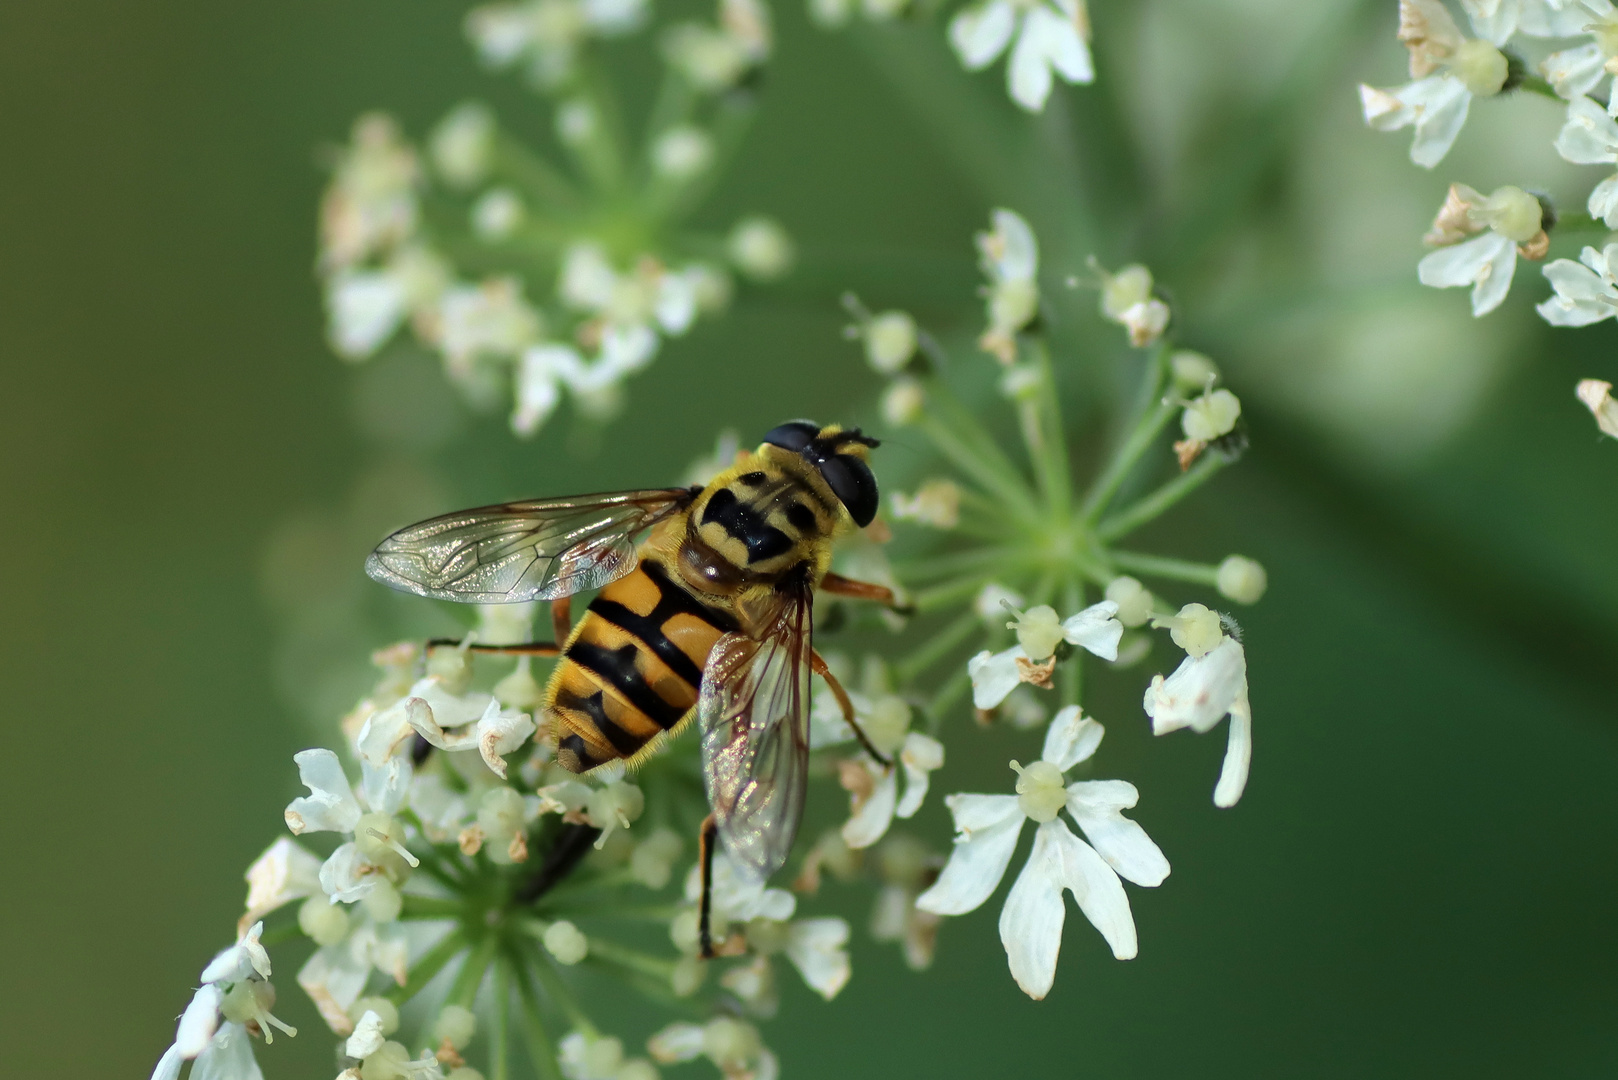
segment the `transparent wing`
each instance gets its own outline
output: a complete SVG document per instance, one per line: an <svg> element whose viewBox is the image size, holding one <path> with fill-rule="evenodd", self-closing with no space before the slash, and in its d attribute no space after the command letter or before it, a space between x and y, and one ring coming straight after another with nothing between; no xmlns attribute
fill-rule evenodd
<svg viewBox="0 0 1618 1080"><path fill-rule="evenodd" d="M505 603L556 599L601 586L631 571L635 565L633 535L663 520L692 502L694 489L680 488L603 494L502 504L454 512L401 529L384 540L366 560L366 573L393 588L436 599L475 603Z"/></svg>
<svg viewBox="0 0 1618 1080"><path fill-rule="evenodd" d="M706 789L726 851L736 871L761 881L785 863L803 814L809 749L808 721L811 662L811 594L806 584L788 593L760 639L737 633L726 634L715 644L704 675L698 705Z"/></svg>

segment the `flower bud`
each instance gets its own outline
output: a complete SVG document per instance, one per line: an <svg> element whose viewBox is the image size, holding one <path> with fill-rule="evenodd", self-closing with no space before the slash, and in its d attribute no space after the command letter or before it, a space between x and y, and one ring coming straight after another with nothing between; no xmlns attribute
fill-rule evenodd
<svg viewBox="0 0 1618 1080"><path fill-rule="evenodd" d="M588 942L585 936L571 921L559 920L546 928L543 937L543 943L547 951L561 964L572 965L581 961L588 955Z"/></svg>
<svg viewBox="0 0 1618 1080"><path fill-rule="evenodd" d="M298 910L298 923L301 930L318 945L323 947L335 945L346 937L349 926L349 917L346 907L339 903L334 903L322 893L305 900Z"/></svg>
<svg viewBox="0 0 1618 1080"><path fill-rule="evenodd" d="M1228 390L1218 389L1204 394L1187 403L1182 418L1182 428L1188 440L1206 443L1229 433L1234 427L1241 410L1239 399Z"/></svg>
<svg viewBox="0 0 1618 1080"><path fill-rule="evenodd" d="M892 755L904 744L912 716L911 707L899 696L887 694L876 698L869 710L861 719L863 730L874 746L882 753Z"/></svg>
<svg viewBox="0 0 1618 1080"><path fill-rule="evenodd" d="M1217 576L1217 588L1222 595L1239 603L1246 604L1256 603L1263 595L1267 586L1267 575L1262 565L1251 559L1237 555L1230 555L1219 565Z"/></svg>
<svg viewBox="0 0 1618 1080"><path fill-rule="evenodd" d="M525 808L521 794L504 785L491 788L480 800L477 815L477 823L484 837L484 848L493 862L507 864L515 861L510 855L510 847L517 834L525 829Z"/></svg>
<svg viewBox="0 0 1618 1080"><path fill-rule="evenodd" d="M582 99L575 99L563 103L556 109L555 126L558 139L565 145L578 146L592 138L597 129L597 119L594 107Z"/></svg>
<svg viewBox="0 0 1618 1080"><path fill-rule="evenodd" d="M680 126L667 130L657 138L652 147L652 160L654 168L660 175L677 180L689 179L705 171L712 162L714 151L713 139L705 132L692 126Z"/></svg>
<svg viewBox="0 0 1618 1080"><path fill-rule="evenodd" d="M1135 628L1144 624L1151 614L1155 598L1136 578L1121 575L1110 582L1105 591L1105 599L1118 605L1117 619L1126 628Z"/></svg>
<svg viewBox="0 0 1618 1080"><path fill-rule="evenodd" d="M431 1038L440 1043L447 1041L456 1050L464 1049L471 1041L475 1034L477 1025L476 1015L468 1009L460 1005L450 1004L442 1009L433 1026Z"/></svg>
<svg viewBox="0 0 1618 1080"><path fill-rule="evenodd" d="M1601 380L1587 379L1577 384L1576 393L1581 402L1591 411L1595 418L1599 429L1608 436L1618 439L1618 402L1611 396L1612 384Z"/></svg>
<svg viewBox="0 0 1618 1080"><path fill-rule="evenodd" d="M1194 603L1186 605L1175 616L1153 617L1154 626L1168 626L1173 641L1193 658L1198 658L1213 650L1223 640L1223 631L1219 614L1203 605Z"/></svg>
<svg viewBox="0 0 1618 1080"><path fill-rule="evenodd" d="M1206 390L1219 378L1219 372L1212 360L1203 354L1190 350L1177 350L1170 358L1171 371L1176 389L1186 393L1197 390Z"/></svg>
<svg viewBox="0 0 1618 1080"><path fill-rule="evenodd" d="M1536 196L1514 185L1505 185L1497 189L1470 210L1471 217L1501 235L1518 243L1525 243L1535 238L1541 230L1544 217L1544 206Z"/></svg>
<svg viewBox="0 0 1618 1080"><path fill-rule="evenodd" d="M666 886L672 876L673 864L681 853L683 842L678 834L666 828L658 828L635 848L630 860L630 869L636 880L650 889L661 889Z"/></svg>
<svg viewBox="0 0 1618 1080"><path fill-rule="evenodd" d="M660 1074L652 1063L642 1058L636 1058L623 1063L612 1076L612 1080L659 1080Z"/></svg>
<svg viewBox="0 0 1618 1080"><path fill-rule="evenodd" d="M745 1022L729 1017L720 1016L710 1021L703 1029L703 1052L724 1072L738 1071L758 1056L762 1049L762 1043L757 1030Z"/></svg>
<svg viewBox="0 0 1618 1080"><path fill-rule="evenodd" d="M1016 619L1006 624L1007 628L1015 631L1019 642L1031 661L1042 661L1053 655L1057 646L1064 638L1062 623L1056 611L1048 605L1040 605L1018 615Z"/></svg>
<svg viewBox="0 0 1618 1080"><path fill-rule="evenodd" d="M1449 69L1466 87L1472 94L1479 96L1492 96L1500 92L1508 76L1509 66L1507 58L1500 50L1487 41L1480 39L1470 39L1463 42L1456 50Z"/></svg>
<svg viewBox="0 0 1618 1080"><path fill-rule="evenodd" d="M708 965L696 955L697 947L693 930L693 943L691 949L677 961L672 971L670 980L671 988L676 997L689 997L700 989L705 979Z"/></svg>
<svg viewBox="0 0 1618 1080"><path fill-rule="evenodd" d="M730 258L743 274L758 281L768 281L781 277L790 269L794 260L794 249L790 237L778 223L763 217L750 217L738 222L730 234L727 245Z"/></svg>
<svg viewBox="0 0 1618 1080"><path fill-rule="evenodd" d="M398 919L402 909L402 896L397 887L388 879L381 878L361 897L359 902L375 922L380 923L394 922Z"/></svg>
<svg viewBox="0 0 1618 1080"><path fill-rule="evenodd" d="M1151 298L1153 280L1150 270L1142 264L1131 264L1112 274L1102 271L1101 309L1104 316L1111 321L1122 322L1126 313L1137 305L1145 302Z"/></svg>
<svg viewBox="0 0 1618 1080"><path fill-rule="evenodd" d="M867 359L872 368L885 375L894 375L907 364L916 351L918 340L916 323L908 313L895 310L875 315L859 329L864 339Z"/></svg>
<svg viewBox="0 0 1618 1080"><path fill-rule="evenodd" d="M586 811L593 823L605 833L596 846L600 848L607 835L618 828L627 828L640 817L645 805L644 793L638 786L624 781L615 781L591 792Z"/></svg>
<svg viewBox="0 0 1618 1080"><path fill-rule="evenodd" d="M516 193L506 188L498 188L485 193L474 203L471 213L471 221L474 234L487 241L496 241L506 239L520 226L525 215L523 203Z"/></svg>
<svg viewBox="0 0 1618 1080"><path fill-rule="evenodd" d="M925 404L925 392L918 381L910 377L902 376L893 381L884 392L881 402L881 412L886 422L895 427L905 426L918 419Z"/></svg>
<svg viewBox="0 0 1618 1080"><path fill-rule="evenodd" d="M468 103L458 107L445 116L432 133L429 149L435 168L450 186L463 189L473 187L482 181L488 171L493 151L495 132L495 121L489 110L480 104Z"/></svg>
<svg viewBox="0 0 1618 1080"><path fill-rule="evenodd" d="M911 521L942 530L954 529L959 523L961 495L960 488L952 481L945 479L933 479L923 483L911 497L900 492L893 495L891 501L894 520Z"/></svg>

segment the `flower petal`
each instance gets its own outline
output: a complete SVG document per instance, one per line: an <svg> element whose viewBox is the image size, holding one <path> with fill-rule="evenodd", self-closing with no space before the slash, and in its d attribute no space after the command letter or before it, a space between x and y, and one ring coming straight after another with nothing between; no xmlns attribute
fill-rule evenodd
<svg viewBox="0 0 1618 1080"><path fill-rule="evenodd" d="M1231 707L1228 744L1219 779L1213 797L1215 805L1222 808L1234 806L1243 793L1249 772L1251 756L1251 716L1247 693L1243 692Z"/></svg>
<svg viewBox="0 0 1618 1080"><path fill-rule="evenodd" d="M310 790L310 796L296 798L286 807L285 818L294 835L307 831L351 832L363 813L336 754L328 749L308 749L293 755L299 768L300 782Z"/></svg>
<svg viewBox="0 0 1618 1080"><path fill-rule="evenodd" d="M1554 143L1555 149L1565 160L1579 164L1602 164L1618 160L1618 123L1598 104L1586 97L1579 97L1569 102L1565 122Z"/></svg>
<svg viewBox="0 0 1618 1080"><path fill-rule="evenodd" d="M1007 67L1008 89L1013 100L1024 109L1033 112L1041 111L1048 98L1053 82L1045 37L1049 31L1049 23L1058 20L1042 7L1036 7L1026 15Z"/></svg>
<svg viewBox="0 0 1618 1080"><path fill-rule="evenodd" d="M921 733L912 731L908 734L900 756L900 763L905 775L905 793L895 810L896 816L906 819L911 817L919 810L929 789L930 772L942 767L944 760L944 747L939 741Z"/></svg>
<svg viewBox="0 0 1618 1080"><path fill-rule="evenodd" d="M1239 641L1227 636L1216 648L1201 657L1187 659L1166 679L1157 675L1145 694L1144 709L1152 719L1154 734L1160 735L1187 726L1200 733L1208 731L1224 717L1246 685L1245 655Z"/></svg>
<svg viewBox="0 0 1618 1080"><path fill-rule="evenodd" d="M178 1080L180 1070L183 1064L184 1059L181 1054L179 1046L175 1044L170 1046L164 1053L157 1064L151 1076L151 1080Z"/></svg>
<svg viewBox="0 0 1618 1080"><path fill-rule="evenodd" d="M985 710L997 707L1021 681L1016 661L1027 656L1020 644L998 653L991 654L985 649L969 659L967 666L973 689L974 708Z"/></svg>
<svg viewBox="0 0 1618 1080"><path fill-rule="evenodd" d="M949 40L964 67L971 71L979 70L987 66L1003 52L1010 40L1016 24L1015 8L1006 0L993 0L989 3L961 10L951 21L948 30Z"/></svg>
<svg viewBox="0 0 1618 1080"><path fill-rule="evenodd" d="M253 1055L251 1038L243 1024L229 1023L221 1027L195 1062L190 1073L190 1080L263 1080L263 1075Z"/></svg>
<svg viewBox="0 0 1618 1080"><path fill-rule="evenodd" d="M867 762L867 766L875 775L875 785L870 794L842 827L841 835L850 848L863 849L877 842L887 831L894 815L897 793L897 778L894 770Z"/></svg>
<svg viewBox="0 0 1618 1080"><path fill-rule="evenodd" d="M1605 73L1606 56L1599 44L1592 43L1550 54L1539 64L1542 74L1560 96L1570 100L1582 97L1593 89Z"/></svg>
<svg viewBox="0 0 1618 1080"><path fill-rule="evenodd" d="M797 969L807 985L827 1000L832 999L848 982L851 972L850 960L845 947L850 935L849 924L841 918L829 917L802 920L791 924L785 950L788 958Z"/></svg>
<svg viewBox="0 0 1618 1080"><path fill-rule="evenodd" d="M1102 659L1113 661L1117 659L1117 649L1123 633L1123 625L1117 620L1118 605L1111 601L1101 601L1066 619L1062 625L1065 640L1072 644L1080 646Z"/></svg>
<svg viewBox="0 0 1618 1080"><path fill-rule="evenodd" d="M994 892L1005 872L1015 848L1025 818L1018 806L1016 796L957 794L946 799L959 832L950 856L937 882L917 899L916 907L937 914L956 915L975 910Z"/></svg>
<svg viewBox="0 0 1618 1080"><path fill-rule="evenodd" d="M999 930L1012 976L1023 991L1036 1000L1044 998L1053 984L1065 918L1065 905L1061 895L1065 880L1062 856L1053 839L1058 833L1072 836L1058 819L1040 825L1035 835L1034 845L1028 860L1009 893L999 919Z"/></svg>
<svg viewBox="0 0 1618 1080"><path fill-rule="evenodd" d="M238 924L241 932L253 923L287 903L314 895L321 891L318 877L321 860L288 837L280 837L249 867L245 877L249 887L245 912Z"/></svg>
<svg viewBox="0 0 1618 1080"><path fill-rule="evenodd" d="M1132 784L1117 780L1076 782L1068 787L1067 810L1096 850L1119 875L1138 885L1155 888L1170 872L1169 862L1139 824L1123 816L1120 811L1135 806L1139 794Z"/></svg>
<svg viewBox="0 0 1618 1080"><path fill-rule="evenodd" d="M1081 910L1108 943L1117 959L1131 959L1137 954L1136 932L1127 897L1118 876L1096 851L1075 836L1058 819L1041 827L1060 826L1049 833L1052 847L1060 853L1063 884L1072 892Z"/></svg>
<svg viewBox="0 0 1618 1080"><path fill-rule="evenodd" d="M1060 710L1051 721L1047 731L1041 758L1064 772L1093 755L1104 735L1104 727L1093 719L1082 716L1078 705L1069 705Z"/></svg>
<svg viewBox="0 0 1618 1080"><path fill-rule="evenodd" d="M223 993L217 985L208 982L195 993L180 1019L174 1044L183 1059L194 1059L207 1047L217 1028Z"/></svg>

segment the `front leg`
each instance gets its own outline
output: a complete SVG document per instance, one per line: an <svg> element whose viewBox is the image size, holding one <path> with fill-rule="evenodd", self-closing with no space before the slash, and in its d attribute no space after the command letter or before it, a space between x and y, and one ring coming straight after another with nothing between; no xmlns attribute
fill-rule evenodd
<svg viewBox="0 0 1618 1080"><path fill-rule="evenodd" d="M900 614L907 615L912 614L914 610L912 606L899 603L892 589L884 586L848 578L832 572L827 572L821 580L818 588L832 595L856 599L865 599L881 604Z"/></svg>
<svg viewBox="0 0 1618 1080"><path fill-rule="evenodd" d="M866 752L875 760L885 768L892 768L892 760L877 750L856 720L854 706L846 691L818 652L812 652L812 669L824 680L838 702L845 720Z"/></svg>
<svg viewBox="0 0 1618 1080"><path fill-rule="evenodd" d="M550 602L550 612L553 631L553 640L549 642L529 642L505 645L470 643L451 638L430 639L426 644L427 649L449 647L464 648L475 652L515 656L553 657L559 655L571 632L572 626L570 597L563 597Z"/></svg>

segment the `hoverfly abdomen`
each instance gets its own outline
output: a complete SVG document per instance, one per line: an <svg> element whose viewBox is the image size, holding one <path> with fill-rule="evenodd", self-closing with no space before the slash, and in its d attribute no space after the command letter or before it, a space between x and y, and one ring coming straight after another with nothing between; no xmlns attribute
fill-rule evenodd
<svg viewBox="0 0 1618 1080"><path fill-rule="evenodd" d="M729 613L705 605L670 577L661 563L646 560L631 574L608 585L591 604L563 651L563 659L552 678L550 711L556 725L558 761L571 770L584 771L611 760L636 757L656 736L677 726L696 702L709 651L722 634L737 628Z"/></svg>

